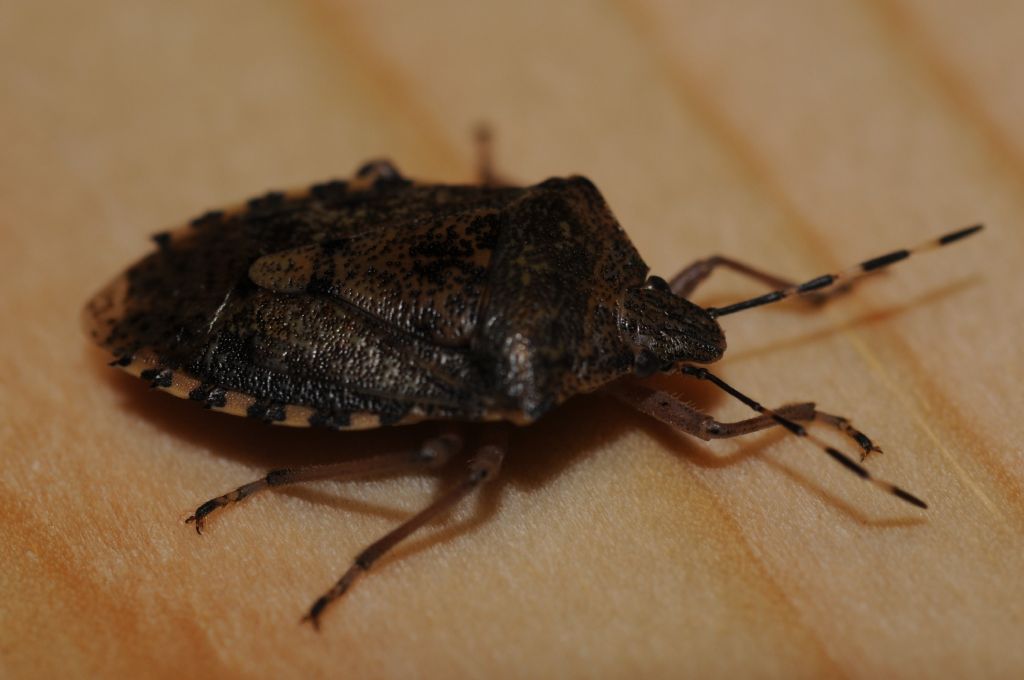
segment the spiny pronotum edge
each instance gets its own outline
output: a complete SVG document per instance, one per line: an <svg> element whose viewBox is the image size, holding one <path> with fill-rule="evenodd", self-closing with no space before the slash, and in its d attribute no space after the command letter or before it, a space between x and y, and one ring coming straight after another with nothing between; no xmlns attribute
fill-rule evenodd
<svg viewBox="0 0 1024 680"><path fill-rule="evenodd" d="M819 290L881 269L919 253L945 246L979 232L984 226L979 224L952 232L909 249L902 249L863 261L859 264L836 273L819 276L799 285L795 285L721 308L708 308L707 312L714 318L776 302L792 296ZM889 482L875 478L861 465L848 456L811 434L801 425L760 404L701 367L684 364L679 370L685 375L708 381L759 413L769 416L792 433L813 443L846 468L863 479L915 506L926 509L926 503L907 491Z"/></svg>

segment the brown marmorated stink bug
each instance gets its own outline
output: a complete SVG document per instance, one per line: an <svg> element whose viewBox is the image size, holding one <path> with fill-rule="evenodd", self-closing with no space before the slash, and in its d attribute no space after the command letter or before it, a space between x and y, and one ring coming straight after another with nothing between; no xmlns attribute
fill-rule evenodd
<svg viewBox="0 0 1024 680"><path fill-rule="evenodd" d="M813 402L768 409L700 366L720 359L727 345L718 318L797 295L824 296L852 277L881 269L921 251L953 243L982 229L978 224L906 250L898 250L798 285L723 256L698 260L668 281L648 274L648 269L594 185L584 177L556 178L528 187L502 185L491 172L486 137L480 136L480 184L444 185L410 182L385 160L364 164L351 181L331 181L296 192L272 192L238 206L208 212L181 228L154 236L158 248L113 281L87 304L84 321L93 339L113 354L113 364L175 395L223 411L277 424L352 429L391 426L425 420L452 421L416 450L327 465L279 469L199 506L188 520L199 532L210 512L268 488L308 481L440 466L463 447L458 421L532 422L575 394L601 391L688 434L707 440L739 436L778 425L814 444L853 473L918 508L926 504L903 489L872 476L860 463L814 436L799 422L820 421L852 439L865 456L878 448L844 418L817 411ZM496 475L505 454L504 438L479 444L462 481L358 555L341 579L313 604L305 618L316 627L324 607L342 594L388 550ZM742 422L722 423L642 381L656 372L675 372L712 383L760 414ZM775 288L774 292L723 307L702 308L687 299L715 268L727 268Z"/></svg>

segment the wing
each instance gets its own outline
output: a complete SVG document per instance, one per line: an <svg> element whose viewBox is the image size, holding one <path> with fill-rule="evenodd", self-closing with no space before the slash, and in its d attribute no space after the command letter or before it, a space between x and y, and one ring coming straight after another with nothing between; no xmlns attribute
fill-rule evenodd
<svg viewBox="0 0 1024 680"><path fill-rule="evenodd" d="M488 270L501 227L501 212L491 207L424 216L413 224L379 229L355 236L306 245L265 256L255 261L249 271L249 278L262 288L279 293L304 293L326 295L414 336L452 347L467 347L477 325L480 304L486 288Z"/></svg>
<svg viewBox="0 0 1024 680"><path fill-rule="evenodd" d="M477 417L484 405L474 390L470 363L461 347L474 326L487 254L491 214L520 189L413 185L394 181L356 189L341 182L327 183L302 192L269 194L244 205L206 214L185 227L157 236L158 249L125 272L90 301L83 316L93 339L113 353L121 366L136 374L159 375L158 385L234 412L256 410L282 415L268 404L297 406L316 421L345 426L354 414L378 414L386 423L421 414L442 417ZM286 274L280 267L289 261L297 268Z"/></svg>
<svg viewBox="0 0 1024 680"><path fill-rule="evenodd" d="M313 422L345 427L374 414L384 425L428 417L477 417L487 405L477 392L476 370L467 353L416 338L329 298L309 294L283 295L258 289L231 306L202 351L191 357L184 370L211 386L226 386L268 403L304 405L312 409Z"/></svg>

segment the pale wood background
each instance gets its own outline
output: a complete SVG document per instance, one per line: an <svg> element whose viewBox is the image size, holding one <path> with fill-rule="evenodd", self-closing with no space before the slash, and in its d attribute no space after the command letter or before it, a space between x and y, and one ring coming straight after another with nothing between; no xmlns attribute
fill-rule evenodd
<svg viewBox="0 0 1024 680"><path fill-rule="evenodd" d="M1024 230L1024 8L1018 3L910 0L867 2L417 3L239 2L5 2L0 9L0 385L0 676L667 677L1020 677L1024 672L1024 420L1021 409ZM214 520L202 539L181 523L196 503L282 463L322 461L414 441L418 431L341 434L273 430L172 400L110 370L79 332L78 311L89 294L149 247L147 235L205 209L263 191L346 174L369 156L389 155L413 176L458 182L472 177L470 127L482 118L496 125L501 170L526 182L578 171L595 180L655 271L666 276L695 257L721 251L801 279L974 222L990 225L982 236L875 278L819 314L790 304L726 319L731 349L720 374L768 404L815 398L824 409L849 415L887 450L871 468L926 498L933 508L924 514L873 490L797 440L773 433L705 448L600 398L581 399L516 437L503 479L446 525L413 540L327 614L321 635L296 621L360 548L429 500L439 481L422 476L268 494ZM746 417L741 405L675 378L664 383L724 417ZM722 273L698 300L719 304L760 292L756 285Z"/></svg>

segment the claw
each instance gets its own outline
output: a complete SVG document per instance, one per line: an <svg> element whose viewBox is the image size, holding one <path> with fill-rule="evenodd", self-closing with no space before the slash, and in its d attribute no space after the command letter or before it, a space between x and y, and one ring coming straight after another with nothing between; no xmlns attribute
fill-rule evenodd
<svg viewBox="0 0 1024 680"><path fill-rule="evenodd" d="M322 612L328 603L328 600L324 597L320 597L316 601L307 614L300 620L300 624L308 621L313 626L315 630L320 631L320 626L319 619Z"/></svg>
<svg viewBox="0 0 1024 680"><path fill-rule="evenodd" d="M873 453L882 453L881 448L874 444L872 440L860 431L854 428L848 419L841 417L835 417L835 423L838 428L846 433L861 447L860 461L863 462Z"/></svg>
<svg viewBox="0 0 1024 680"><path fill-rule="evenodd" d="M865 450L861 453L860 457L860 461L863 462L870 457L874 453L880 454L884 453L882 449L877 446L872 444L870 448L865 447Z"/></svg>
<svg viewBox="0 0 1024 680"><path fill-rule="evenodd" d="M195 523L195 529L198 535L202 535L203 521L202 517L198 517L195 514L188 517L185 521L186 524Z"/></svg>
<svg viewBox="0 0 1024 680"><path fill-rule="evenodd" d="M199 506L193 515L186 519L184 523L195 523L195 527L198 534L202 535L202 530L204 526L204 518L214 510L224 504L220 497L206 502Z"/></svg>

